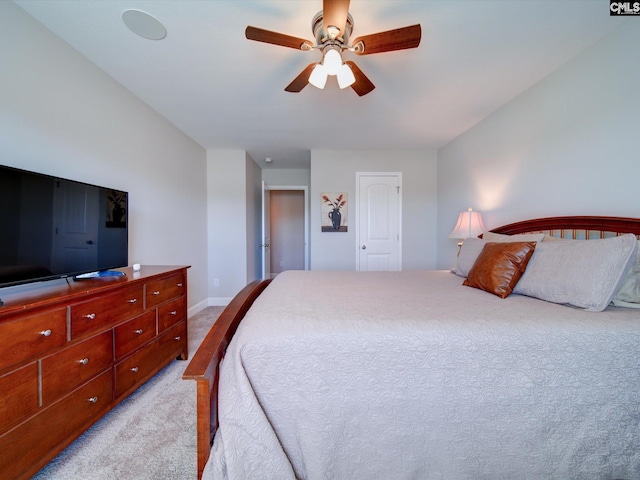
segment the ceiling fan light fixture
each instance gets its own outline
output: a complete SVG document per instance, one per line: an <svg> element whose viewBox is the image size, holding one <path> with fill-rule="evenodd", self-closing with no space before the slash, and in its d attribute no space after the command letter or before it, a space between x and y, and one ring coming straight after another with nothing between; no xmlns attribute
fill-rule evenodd
<svg viewBox="0 0 640 480"><path fill-rule="evenodd" d="M328 75L337 75L340 69L343 64L341 55L339 51L333 48L331 48L326 51L324 55L323 64L325 68Z"/></svg>
<svg viewBox="0 0 640 480"><path fill-rule="evenodd" d="M308 82L317 88L322 89L325 87L328 75L325 66L319 63L313 68L309 78Z"/></svg>
<svg viewBox="0 0 640 480"><path fill-rule="evenodd" d="M337 74L337 78L340 89L343 89L352 85L356 80L353 72L350 67L346 64L342 64Z"/></svg>

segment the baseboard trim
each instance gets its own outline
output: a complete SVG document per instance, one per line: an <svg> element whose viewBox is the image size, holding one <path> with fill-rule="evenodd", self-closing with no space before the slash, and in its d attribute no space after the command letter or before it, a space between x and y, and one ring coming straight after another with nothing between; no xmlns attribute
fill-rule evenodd
<svg viewBox="0 0 640 480"><path fill-rule="evenodd" d="M233 297L209 297L208 300L208 306L226 306L231 302L232 298Z"/></svg>
<svg viewBox="0 0 640 480"><path fill-rule="evenodd" d="M189 318L203 310L208 306L209 306L208 302L206 299L189 308L188 309L188 318Z"/></svg>
<svg viewBox="0 0 640 480"><path fill-rule="evenodd" d="M232 298L222 297L210 297L189 308L188 309L188 318L190 318L203 310L209 306L227 306L231 302Z"/></svg>

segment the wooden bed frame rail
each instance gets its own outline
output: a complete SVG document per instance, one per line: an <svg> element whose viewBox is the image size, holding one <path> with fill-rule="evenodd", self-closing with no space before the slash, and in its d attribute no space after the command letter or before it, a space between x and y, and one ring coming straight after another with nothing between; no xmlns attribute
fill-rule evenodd
<svg viewBox="0 0 640 480"><path fill-rule="evenodd" d="M197 412L197 457L198 479L202 477L203 471L209 456L212 443L218 425L217 410L217 405L219 374L219 365L224 356L228 345L240 322L255 300L272 280L256 280L245 287L240 291L223 311L206 336L183 374L183 379L191 379L197 382L196 390Z"/></svg>
<svg viewBox="0 0 640 480"><path fill-rule="evenodd" d="M267 286L271 280L257 281L247 284L224 310L201 344L183 375L183 379L194 379L197 383L197 441L198 479L200 479L209 456L213 438L218 426L217 406L219 373L219 366L228 345L240 322L252 304ZM515 223L492 229L494 233L509 234L534 233L543 232L564 238L578 238L577 232L584 232L584 239L594 238L591 234L596 233L595 238L601 238L613 234L633 233L640 238L640 219L635 218L592 216L565 216L533 219Z"/></svg>

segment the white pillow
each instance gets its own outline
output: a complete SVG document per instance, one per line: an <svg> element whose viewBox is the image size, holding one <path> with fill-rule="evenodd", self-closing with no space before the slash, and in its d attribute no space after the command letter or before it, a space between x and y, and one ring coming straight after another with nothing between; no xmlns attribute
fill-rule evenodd
<svg viewBox="0 0 640 480"><path fill-rule="evenodd" d="M533 234L522 234L510 235L500 234L492 232L484 232L482 239L488 242L532 242L530 241L542 242L545 236L545 233Z"/></svg>
<svg viewBox="0 0 640 480"><path fill-rule="evenodd" d="M612 305L619 307L630 308L635 308L640 309L640 303L636 303L620 301L615 298L612 301Z"/></svg>
<svg viewBox="0 0 640 480"><path fill-rule="evenodd" d="M635 261L638 244L634 235L629 234L611 238L594 240L570 240L559 242L539 242L525 272L512 292L539 298L550 302L573 305L591 311L602 311L608 306Z"/></svg>
<svg viewBox="0 0 640 480"><path fill-rule="evenodd" d="M618 306L622 306L630 308L640 308L640 240L639 242L635 262L626 278L622 283L613 300L613 303Z"/></svg>
<svg viewBox="0 0 640 480"><path fill-rule="evenodd" d="M477 238L469 238L464 240L462 245L459 251L455 268L451 270L456 274L462 277L467 277L476 260L483 248L486 242L484 240Z"/></svg>
<svg viewBox="0 0 640 480"><path fill-rule="evenodd" d="M456 266L452 270L452 272L462 277L467 277L477 258L487 242L524 242L533 241L540 242L544 239L544 234L529 234L507 235L490 232L485 232L482 239L476 238L469 238L464 240L457 259Z"/></svg>
<svg viewBox="0 0 640 480"><path fill-rule="evenodd" d="M547 242L552 241L561 241L565 240L565 239L561 237L556 237L545 233L543 241Z"/></svg>

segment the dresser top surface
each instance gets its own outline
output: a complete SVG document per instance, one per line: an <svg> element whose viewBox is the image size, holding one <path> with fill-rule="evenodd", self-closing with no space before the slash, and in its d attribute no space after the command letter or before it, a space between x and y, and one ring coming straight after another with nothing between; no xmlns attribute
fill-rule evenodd
<svg viewBox="0 0 640 480"><path fill-rule="evenodd" d="M10 313L19 312L28 308L35 308L53 306L59 303L64 303L93 294L104 293L119 287L133 286L155 277L159 277L190 268L189 266L172 266L142 265L139 271L135 271L130 267L115 269L126 274L122 276L112 276L77 280L66 278L11 287L0 289L0 300L4 303L0 308L0 318Z"/></svg>

